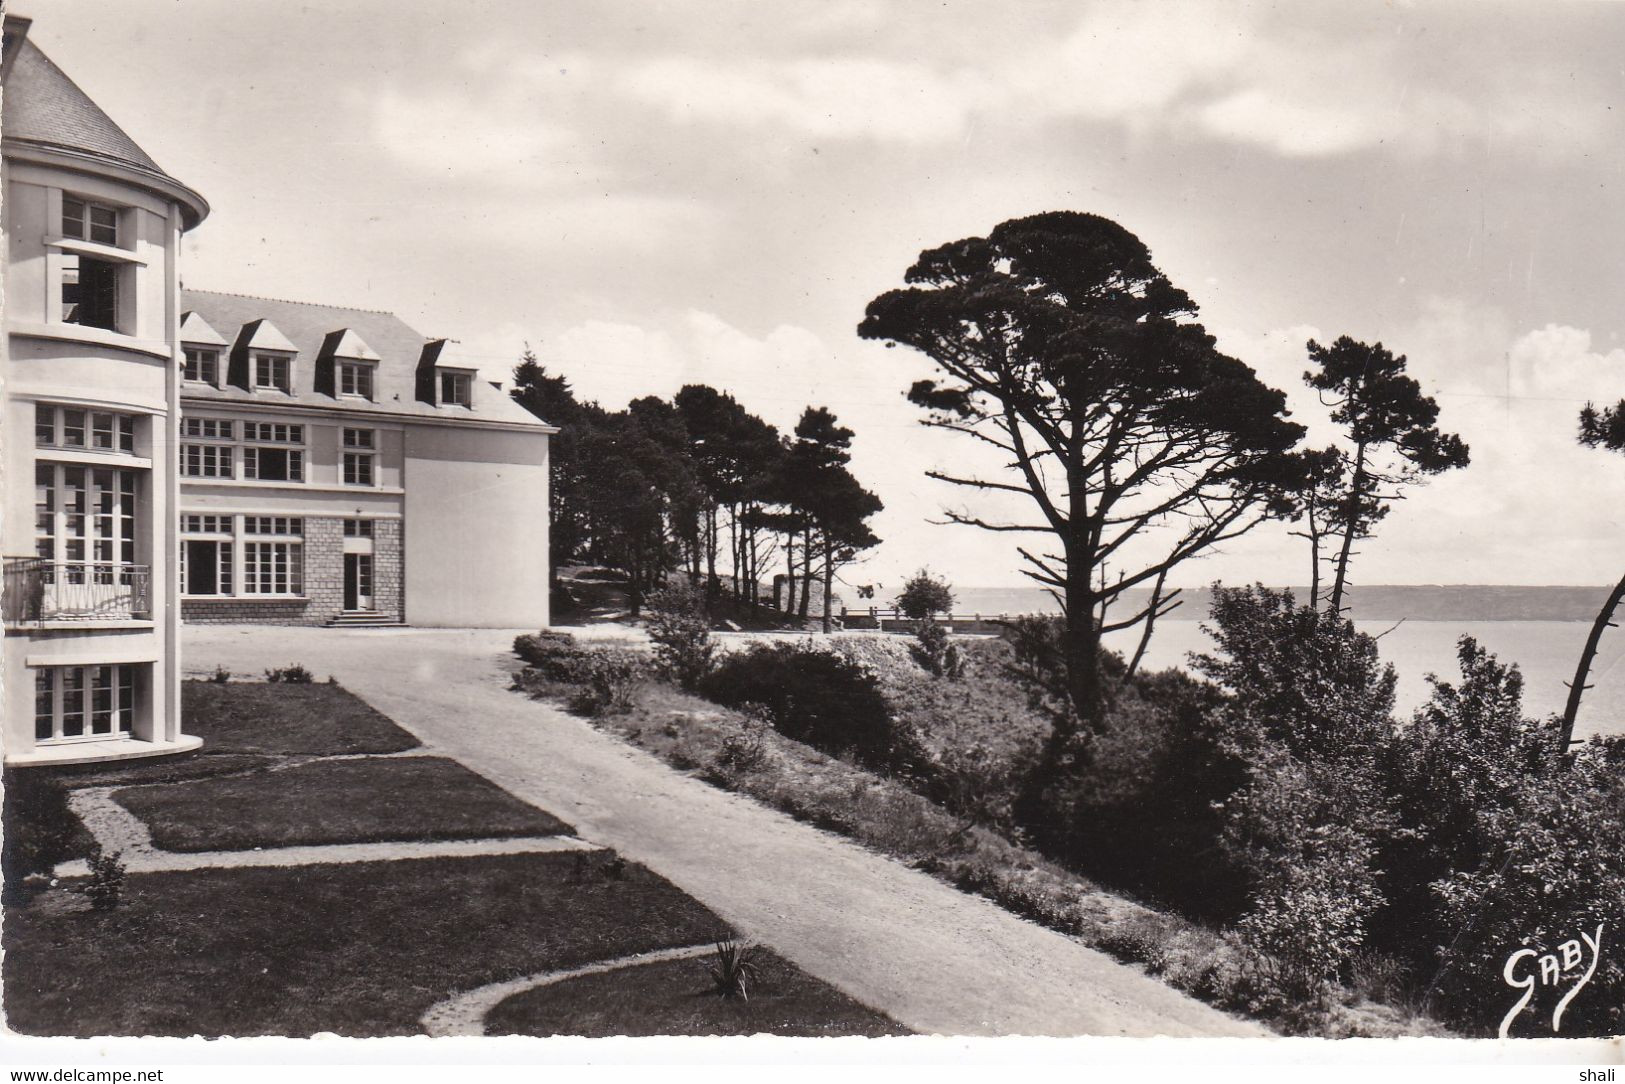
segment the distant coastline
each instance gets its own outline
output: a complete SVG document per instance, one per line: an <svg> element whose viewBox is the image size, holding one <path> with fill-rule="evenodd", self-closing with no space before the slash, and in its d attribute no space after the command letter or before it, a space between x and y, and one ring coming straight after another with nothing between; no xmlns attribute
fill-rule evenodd
<svg viewBox="0 0 1625 1084"><path fill-rule="evenodd" d="M1349 589L1353 617L1359 620L1472 621L1592 621L1611 586L1401 585L1374 585ZM989 588L956 588L955 614L1059 613L1055 600L1039 587ZM1181 605L1163 619L1170 621L1199 621L1208 618L1210 593L1206 587L1181 591ZM1149 590L1128 591L1116 607L1125 614L1147 603ZM1307 597L1308 587L1291 587L1300 600Z"/></svg>

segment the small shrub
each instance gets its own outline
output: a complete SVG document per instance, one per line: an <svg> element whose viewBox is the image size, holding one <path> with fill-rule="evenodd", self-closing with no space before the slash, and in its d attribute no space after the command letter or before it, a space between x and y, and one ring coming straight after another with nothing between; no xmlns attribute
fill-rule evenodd
<svg viewBox="0 0 1625 1084"><path fill-rule="evenodd" d="M228 683L233 673L221 665L217 665L213 673L209 679L212 683L219 684L224 684Z"/></svg>
<svg viewBox="0 0 1625 1084"><path fill-rule="evenodd" d="M575 683L579 681L581 667L588 652L579 646L571 634L542 629L538 634L523 634L514 639L514 651L545 680L556 682Z"/></svg>
<svg viewBox="0 0 1625 1084"><path fill-rule="evenodd" d="M99 843L93 845L88 858L90 875L84 891L90 900L94 911L112 911L120 905L127 870L121 858L121 852L106 853Z"/></svg>
<svg viewBox="0 0 1625 1084"><path fill-rule="evenodd" d="M919 621L915 634L916 642L911 649L913 656L920 666L935 676L957 681L962 675L963 666L958 647L952 643L945 628L928 615Z"/></svg>
<svg viewBox="0 0 1625 1084"><path fill-rule="evenodd" d="M301 684L312 684L314 679L313 674L301 664L296 663L286 667L267 669L264 673L266 681L272 683Z"/></svg>
<svg viewBox="0 0 1625 1084"><path fill-rule="evenodd" d="M652 594L647 603L647 629L654 644L654 656L663 674L686 690L694 691L711 670L716 647L711 639L709 618L704 593L685 583L673 583Z"/></svg>
<svg viewBox="0 0 1625 1084"><path fill-rule="evenodd" d="M757 983L761 971L756 959L760 949L755 945L729 939L715 944L713 959L708 968L716 993L726 999L748 1000L750 987Z"/></svg>
<svg viewBox="0 0 1625 1084"><path fill-rule="evenodd" d="M771 725L764 709L757 705L745 705L741 710L743 717L739 730L724 736L716 759L719 766L736 773L753 771L761 767L766 758L765 730Z"/></svg>
<svg viewBox="0 0 1625 1084"><path fill-rule="evenodd" d="M643 681L644 662L635 652L617 648L603 648L584 653L579 669L580 687L570 701L571 710L593 717L624 714L635 705L637 689Z"/></svg>

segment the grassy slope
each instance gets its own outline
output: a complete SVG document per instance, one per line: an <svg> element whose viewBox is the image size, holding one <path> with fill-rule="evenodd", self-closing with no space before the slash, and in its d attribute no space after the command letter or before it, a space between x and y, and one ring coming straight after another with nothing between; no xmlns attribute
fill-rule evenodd
<svg viewBox="0 0 1625 1084"><path fill-rule="evenodd" d="M1120 958L1207 1002L1257 1018L1252 974L1236 943L1216 930L1110 891L987 828L972 825L910 789L904 781L886 778L767 730L762 736L762 761L746 770L729 764L726 749L748 731L739 714L659 683L649 683L631 713L594 720L682 769L695 769L709 781L836 832ZM996 759L1018 758L1037 741L1043 724L1027 707L1017 688L997 670L995 661L971 655L969 681L945 683L910 668L907 640L877 637L835 637L828 647L868 667L931 749L972 742L984 744ZM1381 1035L1437 1033L1438 1028L1400 1012L1368 1003L1339 1007L1314 1025L1315 1033ZM559 695L561 687L531 686L535 695ZM1299 1021L1265 1021L1300 1028Z"/></svg>
<svg viewBox="0 0 1625 1084"><path fill-rule="evenodd" d="M893 1020L863 1006L768 952L756 957L762 971L747 1000L723 1000L714 995L706 958L643 965L615 972L582 977L512 996L494 1008L487 1020L487 1035L584 1035L588 1037L674 1035L749 1035L761 1033L791 1036L880 1036L906 1033Z"/></svg>
<svg viewBox="0 0 1625 1084"><path fill-rule="evenodd" d="M396 759L319 761L278 771L196 781L184 786L156 785L116 790L114 798L149 825L158 848L175 851L236 850L297 845L412 840L445 840L572 833L571 826L517 799L456 762L435 756Z"/></svg>

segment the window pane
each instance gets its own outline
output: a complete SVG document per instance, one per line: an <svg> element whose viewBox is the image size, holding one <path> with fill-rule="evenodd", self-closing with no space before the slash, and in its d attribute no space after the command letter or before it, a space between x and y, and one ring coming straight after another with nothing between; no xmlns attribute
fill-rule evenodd
<svg viewBox="0 0 1625 1084"><path fill-rule="evenodd" d="M55 736L55 669L42 667L35 670L35 690L36 740L47 740Z"/></svg>
<svg viewBox="0 0 1625 1084"><path fill-rule="evenodd" d="M80 667L63 667L58 671L62 688L62 718L61 737L81 737L85 731L85 670Z"/></svg>
<svg viewBox="0 0 1625 1084"><path fill-rule="evenodd" d="M64 196L62 203L62 230L63 236L77 239L85 239L85 214L86 208L83 201L70 197Z"/></svg>
<svg viewBox="0 0 1625 1084"><path fill-rule="evenodd" d="M92 204L89 209L90 213L90 240L100 244L117 245L117 213L113 209Z"/></svg>
<svg viewBox="0 0 1625 1084"><path fill-rule="evenodd" d="M68 409L63 411L63 429L62 444L69 447L83 447L85 443L85 411Z"/></svg>
<svg viewBox="0 0 1625 1084"><path fill-rule="evenodd" d="M36 436L36 446L49 446L55 444L55 426L56 408L45 404L36 404L35 416Z"/></svg>

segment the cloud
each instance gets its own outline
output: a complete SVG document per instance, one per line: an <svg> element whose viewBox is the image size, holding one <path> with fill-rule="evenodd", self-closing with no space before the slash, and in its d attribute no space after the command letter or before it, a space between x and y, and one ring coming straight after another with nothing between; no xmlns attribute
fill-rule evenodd
<svg viewBox="0 0 1625 1084"><path fill-rule="evenodd" d="M1415 29L1402 20L1350 29L1327 25L1297 25L1250 5L1200 3L1094 4L1069 32L1032 44L982 49L972 56L920 47L905 55L794 55L766 57L670 55L630 59L613 82L617 90L683 124L706 123L795 132L809 137L938 145L962 139L979 126L996 130L1079 121L1109 122L1131 130L1253 146L1290 158L1328 157L1384 147L1421 155L1469 141L1515 139L1554 149L1583 150L1605 116L1579 86L1525 74L1476 86L1470 74L1428 75ZM965 28L971 37L997 28Z"/></svg>
<svg viewBox="0 0 1625 1084"><path fill-rule="evenodd" d="M720 64L709 58L670 56L648 61L630 70L619 84L624 93L660 110L677 122L737 123L762 128L787 129L816 138L868 139L915 144L932 144L961 137L969 123L973 104L989 90L981 78L965 70L942 72L925 65L859 57L830 57L799 59L786 62L753 59Z"/></svg>

